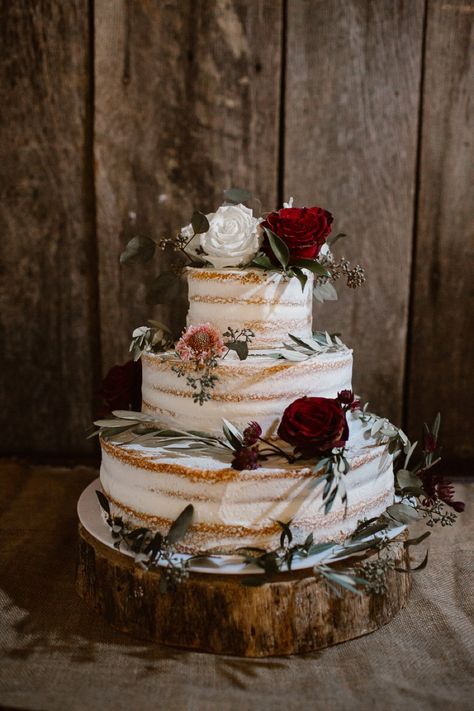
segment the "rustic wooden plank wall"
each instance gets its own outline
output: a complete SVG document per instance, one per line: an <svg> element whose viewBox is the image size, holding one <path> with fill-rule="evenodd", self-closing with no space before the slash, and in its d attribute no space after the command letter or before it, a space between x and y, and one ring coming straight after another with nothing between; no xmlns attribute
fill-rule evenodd
<svg viewBox="0 0 474 711"><path fill-rule="evenodd" d="M0 80L2 88L0 180L1 199L0 224L1 285L0 294L1 389L2 428L1 449L5 452L45 452L72 453L91 451L83 433L92 413L93 393L99 382L96 258L91 151L91 59L89 49L89 9L87 0L18 2L2 2L0 27L1 39Z"/></svg>
<svg viewBox="0 0 474 711"><path fill-rule="evenodd" d="M300 0L288 3L285 128L284 193L295 197L296 204L317 204L329 208L336 217L336 230L347 233L351 237L337 246L337 254L362 263L367 271L367 285L354 292L338 284L339 300L315 306L315 324L332 331L340 331L343 337L354 349L354 382L357 392L377 411L386 413L395 422L401 422L413 226L413 208L416 174L416 154L423 31L424 1L415 0L367 2L363 0L323 0Z"/></svg>
<svg viewBox="0 0 474 711"><path fill-rule="evenodd" d="M153 237L172 235L190 220L194 208L210 213L222 199L222 190L233 185L244 185L259 195L263 203L272 207L277 202L280 66L281 0L225 0L178 0L166 3L96 0L95 44L96 50L96 102L95 145L97 172L98 240L100 253L101 331L104 370L125 357L132 329L153 315L173 323L184 322L186 288L182 300L166 309L146 307L142 275L153 276L153 267L120 268L118 259L127 235L134 233L128 224L128 212L137 212L137 229Z"/></svg>
<svg viewBox="0 0 474 711"><path fill-rule="evenodd" d="M469 388L472 316L464 299L472 280L467 273L470 183L469 46L474 6L469 0L248 0L75 0L2 3L2 86L7 89L3 110L1 245L3 283L0 289L2 356L2 400L8 402L1 446L3 452L59 452L77 455L93 451L84 438L100 373L126 358L131 329L153 315L180 324L186 308L183 299L169 308L146 306L143 277L153 277L158 266L119 268L118 255L131 234L168 235L189 219L193 207L211 211L228 185L248 186L270 210L292 194L299 203L319 203L335 212L337 228L353 236L338 252L367 266L368 285L353 294L340 285L340 301L315 307L316 325L341 332L355 350L355 385L364 398L399 423L403 412L411 430L440 407L445 414L446 455L472 459L474 452L466 411L474 396Z"/></svg>
<svg viewBox="0 0 474 711"><path fill-rule="evenodd" d="M474 95L473 31L474 27L474 4L461 0L431 0L428 4L421 135L415 264L412 283L413 315L410 334L407 413L410 429L414 429L422 418L443 410L443 436L448 456L457 465L474 457L474 439L472 433L474 350L473 327L474 240L473 201L474 167L472 99Z"/></svg>

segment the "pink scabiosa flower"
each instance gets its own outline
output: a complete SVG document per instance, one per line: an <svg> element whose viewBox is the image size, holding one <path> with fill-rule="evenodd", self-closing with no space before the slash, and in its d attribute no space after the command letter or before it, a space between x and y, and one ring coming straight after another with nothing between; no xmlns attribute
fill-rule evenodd
<svg viewBox="0 0 474 711"><path fill-rule="evenodd" d="M211 358L222 356L227 350L221 335L217 329L209 323L205 323L197 326L190 326L184 331L175 348L177 353L183 361L192 361L199 364L203 364Z"/></svg>

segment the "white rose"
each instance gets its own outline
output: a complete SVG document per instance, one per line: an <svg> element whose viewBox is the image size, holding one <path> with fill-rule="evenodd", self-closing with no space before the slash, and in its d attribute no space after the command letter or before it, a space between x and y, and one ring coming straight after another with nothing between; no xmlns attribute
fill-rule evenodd
<svg viewBox="0 0 474 711"><path fill-rule="evenodd" d="M221 205L216 212L208 214L209 229L206 233L200 234L200 245L205 254L205 258L216 268L239 266L250 261L260 249L262 237L257 230L259 220L253 216L253 211L240 203L239 205Z"/></svg>

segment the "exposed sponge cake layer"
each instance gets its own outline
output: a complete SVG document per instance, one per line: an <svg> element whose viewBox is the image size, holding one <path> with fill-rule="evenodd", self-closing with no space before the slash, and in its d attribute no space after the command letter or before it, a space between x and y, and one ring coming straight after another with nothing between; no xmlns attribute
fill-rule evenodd
<svg viewBox="0 0 474 711"><path fill-rule="evenodd" d="M274 433L286 407L297 398L307 396L335 397L342 389L351 389L352 367L352 351L346 349L338 352L321 354L299 362L279 360L253 352L245 361L239 361L234 353L229 353L229 357L219 361L219 366L213 371L219 378L211 393L211 399L200 405L193 401L194 390L186 383L186 379L172 370L172 366L186 367L188 374L193 374L194 364L186 364L170 355L145 353L142 357L143 376L142 393L142 410L158 418L164 425L188 429L196 429L218 435L222 434L222 419L228 419L242 429L251 421L258 421L266 435Z"/></svg>
<svg viewBox="0 0 474 711"><path fill-rule="evenodd" d="M225 332L229 326L235 329L250 328L255 334L253 347L277 346L288 340L288 332L300 337L310 337L312 333L312 298L313 276L309 271L305 270L308 279L303 291L297 278L289 279L280 273L267 273L260 270L224 270L201 268L187 268L189 309L187 317L187 325L196 325L210 321L221 332Z"/></svg>
<svg viewBox="0 0 474 711"><path fill-rule="evenodd" d="M296 541L303 541L311 531L316 541L340 540L355 529L359 520L379 515L393 500L394 492L392 459L385 446L378 446L360 421L349 415L351 433L347 453L351 468L345 479L347 494L347 508L337 496L331 511L325 515L322 503L323 486L313 474L307 462L289 464L283 459L269 459L259 470L239 471L230 468L231 453L195 453L174 455L164 450L102 442L101 483L111 502L113 512L132 524L165 532L187 504L193 504L195 511L194 522L179 549L185 552L213 551L234 552L241 546L254 546L270 549L277 548L281 530L277 521L290 522Z"/></svg>

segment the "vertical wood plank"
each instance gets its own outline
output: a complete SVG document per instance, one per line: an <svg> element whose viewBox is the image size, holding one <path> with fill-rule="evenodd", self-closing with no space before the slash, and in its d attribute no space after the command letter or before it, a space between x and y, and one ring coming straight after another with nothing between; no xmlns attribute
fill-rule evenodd
<svg viewBox="0 0 474 711"><path fill-rule="evenodd" d="M424 6L423 0L380 0L374 3L363 0L300 0L288 3L288 26L286 72L284 193L295 197L296 204L316 204L331 210L335 216L335 228L352 236L337 246L335 253L365 265L368 276L367 285L353 293L342 284L338 285L339 301L315 306L315 326L338 332L355 351L354 383L357 391L373 408L400 423L405 359L413 221L413 212Z"/></svg>
<svg viewBox="0 0 474 711"><path fill-rule="evenodd" d="M413 320L408 377L408 421L413 428L423 418L432 417L441 409L443 418L442 438L445 458L451 462L461 461L474 456L474 444L470 414L474 397L472 373L474 361L474 313L473 309L474 235L472 188L474 184L474 156L472 136L472 98L474 94L473 39L474 3L463 0L429 0L427 20L418 220L416 254L413 283Z"/></svg>
<svg viewBox="0 0 474 711"><path fill-rule="evenodd" d="M137 2L96 0L95 32L96 42L96 98L95 144L99 242L103 369L126 357L131 330L154 315L177 325L183 322L186 294L184 285L182 299L168 308L146 306L143 279L159 271L156 267L119 267L118 257L126 241L134 233L129 226L128 213L137 213L136 231L153 237L170 236L189 221L194 207L208 213L218 206L223 190L233 184L250 189L268 210L276 204L279 116L281 0L172 0L165 2Z"/></svg>
<svg viewBox="0 0 474 711"><path fill-rule="evenodd" d="M71 0L66 3L53 0L30 2L2 2L0 75L3 89L1 120L2 138L1 172L0 249L2 280L0 291L1 391L3 423L0 448L4 452L51 452L72 454L91 451L91 443L85 440L84 432L91 420L95 373L99 359L95 273L93 200L90 149L88 102L90 90L89 13L87 0Z"/></svg>

